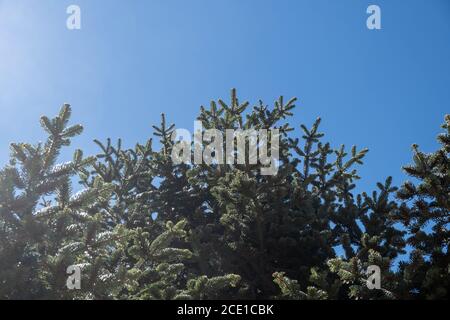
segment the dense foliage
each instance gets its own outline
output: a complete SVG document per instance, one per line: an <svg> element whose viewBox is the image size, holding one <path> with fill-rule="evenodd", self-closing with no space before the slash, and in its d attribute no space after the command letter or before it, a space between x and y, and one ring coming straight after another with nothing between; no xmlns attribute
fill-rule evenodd
<svg viewBox="0 0 450 320"><path fill-rule="evenodd" d="M84 129L79 125L69 126L71 107L66 104L55 118L41 117L41 125L48 135L46 143L34 145L26 143L11 144L11 162L0 171L0 299L448 299L450 273L448 249L450 197L450 116L445 116L444 132L438 139L442 146L436 153L426 154L414 146L414 163L403 169L415 179L397 189L389 177L371 193L356 194L354 190L358 178L357 167L362 164L368 149L334 147L323 141L324 134L319 131L320 118L309 128L301 125L302 134L299 139L286 119L292 115L295 99L285 102L281 97L272 109L261 102L253 108L239 102L233 89L229 105L221 100L201 109L199 119L205 129L261 129L278 128L281 134L277 175L261 175L261 164L175 164L171 156L175 141L171 139L175 126L167 124L163 114L160 126L153 127L161 148L155 149L152 139L131 149L123 149L120 139L117 143L94 141L99 147L99 154L85 158L81 150L76 150L70 162L58 164L58 154ZM81 290L69 290L66 286L67 268L72 265L81 267ZM378 265L381 270L381 289L370 290L366 284L368 265ZM392 263L401 256L405 257L396 269ZM339 246L343 254L335 254Z"/></svg>

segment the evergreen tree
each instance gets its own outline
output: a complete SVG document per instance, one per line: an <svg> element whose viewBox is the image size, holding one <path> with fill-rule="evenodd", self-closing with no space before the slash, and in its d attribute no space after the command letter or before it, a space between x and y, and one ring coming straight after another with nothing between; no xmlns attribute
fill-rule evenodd
<svg viewBox="0 0 450 320"><path fill-rule="evenodd" d="M34 145L23 143L11 145L12 152L10 164L0 171L0 297L8 299L67 297L67 291L64 290L66 265L75 262L72 255L64 253L64 246L74 244L78 239L73 234L71 226L76 220L76 215L95 201L99 197L105 196L108 190L102 186L96 186L71 196L71 177L90 163L94 158L83 159L83 153L76 149L72 161L60 164L55 163L62 147L70 145L71 138L80 134L83 129L80 125L68 126L71 110L69 105L65 104L57 117L50 119L46 117L41 117L41 125L49 135L45 143Z"/></svg>
<svg viewBox="0 0 450 320"><path fill-rule="evenodd" d="M230 101L211 102L209 108L201 107L199 117L205 134L208 129L244 131L268 129L267 142L279 129L279 157L276 175L262 175L263 164L255 162L250 155L243 163L179 163L172 158L175 148L175 126L167 122L164 114L154 132L161 147L156 150L151 139L130 149L123 148L121 139L116 143L95 141L101 151L95 156L84 158L82 150L76 150L70 162L57 164L58 154L83 128L79 125L69 126L71 108L66 103L55 118L41 117L41 125L48 135L45 144L11 144L11 162L0 171L0 299L315 299L444 299L448 297L449 269L448 251L450 116L446 116L445 131L438 139L442 146L436 153L424 154L414 145L414 164L403 169L417 181L406 183L399 189L392 185L392 177L377 185L377 192L356 194L355 189L358 178L357 166L362 165L368 149L331 147L319 130L321 120L317 119L310 128L301 124L302 135L298 138L289 122L297 99L285 100L281 96L271 109L261 101L255 106L240 101L233 89ZM370 290L366 285L367 270L372 264L381 268L381 290ZM70 265L81 268L81 290L69 290L66 285ZM220 156L217 152L191 142L191 157L199 151L209 159ZM409 260L403 260L397 270L393 263L406 253L407 244L413 248ZM233 148L232 155L251 154L248 142L245 149ZM260 154L263 146L258 144L256 152ZM223 146L228 142L223 134Z"/></svg>
<svg viewBox="0 0 450 320"><path fill-rule="evenodd" d="M446 115L445 122L441 127L446 131L438 136L438 141L441 145L440 149L433 153L427 154L420 151L418 145L413 145L414 156L413 157L414 163L404 167L404 171L418 182L415 184L409 181L405 182L398 192L398 197L404 201L400 206L397 217L408 231L409 235L407 242L413 249L409 262L403 262L400 266L402 277L403 296L426 299L448 299L450 284L450 259L448 250L449 244L450 203L450 115Z"/></svg>

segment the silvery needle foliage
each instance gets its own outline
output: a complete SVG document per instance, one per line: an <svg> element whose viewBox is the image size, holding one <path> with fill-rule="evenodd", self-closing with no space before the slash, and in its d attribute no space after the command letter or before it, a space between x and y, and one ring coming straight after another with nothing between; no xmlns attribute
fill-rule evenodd
<svg viewBox="0 0 450 320"><path fill-rule="evenodd" d="M261 164L198 164L174 163L171 154L175 143L171 138L175 128L162 114L160 125L153 128L160 147L154 148L153 138L126 150L120 141L97 141L98 155L85 157L81 150L75 150L72 161L58 164L58 155L84 129L79 125L69 125L71 107L66 103L55 118L41 117L41 124L48 137L43 144L16 143L11 145L11 161L0 172L0 299L443 299L448 298L449 276L448 240L449 194L449 140L450 117L445 117L444 132L438 137L442 147L434 154L425 154L414 146L414 164L404 168L418 183L406 182L400 189L392 185L391 177L376 185L376 191L358 194L354 191L359 177L358 170L367 154L367 149L335 147L325 141L318 118L310 127L289 123L297 99L284 100L281 96L271 108L260 101L255 106L240 101L233 89L229 103L221 100L211 102L209 107L202 107L197 118L205 129L280 129L278 172L274 175L261 175ZM374 264L381 269L381 288L374 290L368 289L366 269ZM67 288L68 266L77 266L81 271L80 289ZM412 247L412 253L394 269L393 262L405 253L406 244Z"/></svg>

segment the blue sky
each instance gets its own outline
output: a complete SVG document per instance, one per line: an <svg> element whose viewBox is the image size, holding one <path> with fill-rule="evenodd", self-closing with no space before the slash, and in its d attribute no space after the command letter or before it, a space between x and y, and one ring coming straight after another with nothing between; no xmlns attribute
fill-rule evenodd
<svg viewBox="0 0 450 320"><path fill-rule="evenodd" d="M340 1L300 0L119 0L104 1L84 0L0 0L0 151L0 165L7 163L10 141L36 142L45 138L38 121L41 114L54 115L65 101L71 103L74 110L73 120L86 126L84 134L75 140L72 146L93 154L97 150L92 139L121 138L128 147L144 141L152 134L151 125L158 123L162 112L179 127L191 129L200 105L209 103L211 99L228 98L230 89L236 87L241 98L256 103L259 98L270 104L280 95L300 98L292 124L298 129L301 123L311 125L318 116L323 118L322 129L331 143L338 146L342 143L371 149L360 172L363 178L359 189L371 190L377 182L392 174L396 185L405 179L400 167L411 161L411 143L418 143L424 151L432 152L437 146L435 139L446 112L450 112L450 2L446 0L344 0ZM371 4L379 4L382 14L382 30L371 31L366 28L366 8ZM72 3L81 7L82 30L71 31L66 28L66 9Z"/></svg>

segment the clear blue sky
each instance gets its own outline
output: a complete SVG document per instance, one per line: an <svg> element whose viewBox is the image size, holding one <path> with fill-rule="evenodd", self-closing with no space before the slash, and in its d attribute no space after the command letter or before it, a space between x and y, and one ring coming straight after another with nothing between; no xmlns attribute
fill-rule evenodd
<svg viewBox="0 0 450 320"><path fill-rule="evenodd" d="M73 146L93 153L97 149L91 140L122 137L127 147L146 140L152 134L151 125L159 123L160 112L165 112L169 120L179 127L191 129L200 105L209 103L211 99L228 98L230 88L236 87L241 98L255 103L260 98L270 104L280 95L300 98L293 123L310 125L317 116L324 118L322 128L328 140L337 146L342 143L371 149L360 173L364 176L359 189L372 189L376 182L391 174L398 185L405 179L400 168L411 161L410 145L417 142L425 151L433 151L437 146L435 139L446 112L450 112L450 0L344 0L340 1L296 0L121 0L109 1L79 0L0 0L0 165L7 163L10 141L34 142L45 138L38 121L42 114L54 115L65 101L71 103L74 109L74 120L85 125L84 135L74 141ZM371 31L366 28L366 9L370 3L380 5L382 12L382 31ZM82 29L77 31L66 30L66 7L75 3L81 7Z"/></svg>

